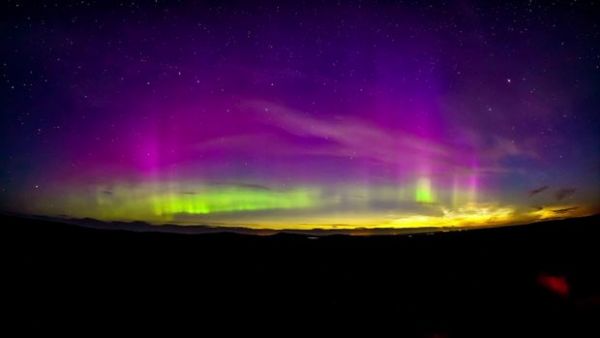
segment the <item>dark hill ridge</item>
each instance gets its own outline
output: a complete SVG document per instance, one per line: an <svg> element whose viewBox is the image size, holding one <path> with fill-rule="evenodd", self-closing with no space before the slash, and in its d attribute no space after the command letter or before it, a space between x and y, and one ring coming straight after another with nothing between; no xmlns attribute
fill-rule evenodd
<svg viewBox="0 0 600 338"><path fill-rule="evenodd" d="M408 235L425 233L430 234L444 232L483 230L484 229L508 227L522 227L523 224L485 226L475 227L470 226L464 227L428 227L406 228L377 228L333 229L296 230L292 229L279 230L265 229L254 229L245 227L198 225L187 225L165 224L155 225L141 221L126 222L122 221L103 221L92 218L71 218L67 216L61 217L56 217L36 215L25 215L5 213L3 217L30 219L34 221L76 225L88 228L107 230L121 230L137 232L150 232L184 234L199 234L232 233L243 235L261 235L292 234L310 236L353 235ZM563 220L558 218L557 220L543 221L528 224L529 227L538 224L546 226ZM599 215L588 217L593 221L600 217Z"/></svg>
<svg viewBox="0 0 600 338"><path fill-rule="evenodd" d="M62 217L57 217L34 215L5 214L6 217L23 218L54 223L73 224L88 228L110 230L122 230L138 232L149 232L185 234L236 233L246 235L272 235L282 233L315 236L340 235L388 235L405 234L422 233L442 231L465 230L457 228L441 228L437 227L425 228L408 228L404 229L392 228L382 228L376 229L362 228L358 228L350 230L336 229L295 230L291 229L282 230L262 229L255 229L244 227L197 225L187 225L165 224L155 225L141 221L123 222L125 221L103 221L92 218L71 218L65 215Z"/></svg>
<svg viewBox="0 0 600 338"><path fill-rule="evenodd" d="M362 326L390 330L397 336L439 337L590 336L598 333L600 282L598 267L600 223L599 216L510 227L401 236L351 236L335 235L315 238L307 235L282 233L271 236L250 236L234 233L212 233L199 235L95 229L44 220L3 216L3 247L9 249L8 277L19 300L14 311L27 329L91 332L98 327L117 329L123 327L153 329L185 326L201 334L218 319L226 319L231 325L220 326L221 331L239 327L242 321L288 323L292 328L313 327L318 321L335 326L336 331Z"/></svg>

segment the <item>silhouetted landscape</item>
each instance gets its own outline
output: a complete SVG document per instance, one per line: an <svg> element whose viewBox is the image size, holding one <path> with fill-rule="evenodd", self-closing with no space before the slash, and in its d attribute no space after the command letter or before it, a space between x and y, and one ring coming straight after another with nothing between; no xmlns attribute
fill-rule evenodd
<svg viewBox="0 0 600 338"><path fill-rule="evenodd" d="M281 337L421 337L425 338L600 337L600 1L475 1L321 0L33 1L12 0L0 2L0 220L7 264L2 265L4 337L96 337L175 337L180 329L195 337L263 337L266 332Z"/></svg>
<svg viewBox="0 0 600 338"><path fill-rule="evenodd" d="M8 275L19 298L16 312L25 330L92 332L99 329L186 327L202 334L220 318L233 324L220 330L240 329L233 323L254 323L244 329L273 329L269 323L308 327L325 323L337 332L363 327L371 330L385 330L398 336L439 337L589 336L598 333L600 282L597 260L600 250L598 244L599 216L492 229L389 236L314 236L285 233L267 236L257 236L233 233L183 234L96 229L45 220L3 216L4 238L12 257Z"/></svg>

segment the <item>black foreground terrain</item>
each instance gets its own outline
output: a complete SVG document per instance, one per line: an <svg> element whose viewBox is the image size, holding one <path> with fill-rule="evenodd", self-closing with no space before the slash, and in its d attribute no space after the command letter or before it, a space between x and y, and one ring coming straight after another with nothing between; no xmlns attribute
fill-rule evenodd
<svg viewBox="0 0 600 338"><path fill-rule="evenodd" d="M83 336L100 331L119 333L124 329L174 332L183 329L208 336L216 326L223 334L235 330L250 333L273 331L284 337L299 331L318 337L328 329L335 333L367 331L363 336L375 336L375 332L397 337L548 337L600 337L600 216L501 228L442 233L389 236L332 236L316 237L286 234L259 236L226 233L190 235L90 229L70 224L3 216L4 247L8 249L9 264L5 275L11 285L5 289L16 302L11 311L21 332L72 332Z"/></svg>

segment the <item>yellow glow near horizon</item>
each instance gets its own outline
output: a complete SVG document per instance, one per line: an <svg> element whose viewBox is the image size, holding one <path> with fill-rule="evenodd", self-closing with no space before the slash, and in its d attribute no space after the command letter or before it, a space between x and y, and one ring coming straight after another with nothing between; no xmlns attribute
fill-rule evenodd
<svg viewBox="0 0 600 338"><path fill-rule="evenodd" d="M452 190L439 189L435 197L430 178L422 177L414 183L401 186L342 186L328 190L313 186L298 186L285 189L273 189L256 185L209 185L196 182L168 182L160 184L119 184L92 186L78 189L65 188L65 192L53 195L61 198L41 198L31 202L32 213L43 215L60 215L71 218L93 218L103 221L143 221L152 224L175 224L184 226L205 225L219 227L238 227L279 230L294 229L300 230L323 229L396 229L494 226L585 215L585 209L567 205L552 206L533 211L520 209L514 206L491 203L471 203L468 189L460 190L455 184Z"/></svg>
<svg viewBox="0 0 600 338"><path fill-rule="evenodd" d="M304 230L323 229L351 230L362 229L406 229L429 228L456 228L499 225L508 224L520 218L515 213L515 209L507 207L469 205L465 207L456 209L441 209L442 214L437 216L427 215L384 215L372 213L353 213L319 216L310 216L301 218L263 219L258 222L249 222L245 224L248 228L281 230L290 229ZM238 221L225 219L218 225L233 227L241 225Z"/></svg>
<svg viewBox="0 0 600 338"><path fill-rule="evenodd" d="M529 213L530 216L536 219L542 220L557 219L568 217L582 216L588 213L588 212L585 208L581 208L577 206L573 205L554 205L552 206L533 211Z"/></svg>
<svg viewBox="0 0 600 338"><path fill-rule="evenodd" d="M514 208L504 207L478 206L473 205L470 205L456 209L450 209L442 208L443 216L435 216L417 215L400 218L390 223L395 227L459 227L504 224L510 221L515 212Z"/></svg>

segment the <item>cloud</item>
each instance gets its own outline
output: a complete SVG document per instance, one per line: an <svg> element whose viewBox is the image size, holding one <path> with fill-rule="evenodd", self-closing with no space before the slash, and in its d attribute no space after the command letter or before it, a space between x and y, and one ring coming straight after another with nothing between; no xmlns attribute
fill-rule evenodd
<svg viewBox="0 0 600 338"><path fill-rule="evenodd" d="M558 190L555 195L555 196L558 202L566 198L568 198L574 195L576 191L576 189L572 188L564 188L559 190Z"/></svg>
<svg viewBox="0 0 600 338"><path fill-rule="evenodd" d="M535 152L524 148L505 138L494 136L487 138L481 134L465 132L466 142L459 146L457 142L437 137L422 137L402 130L385 128L366 120L353 116L318 118L308 113L280 104L263 100L249 100L241 102L239 107L263 125L264 129L251 131L247 133L220 137L205 141L195 146L198 151L212 151L255 152L258 147L263 154L288 156L289 155L302 155L332 157L363 160L391 166L406 174L423 169L430 175L503 175L523 171L523 168L505 165L500 160L508 156L536 157Z"/></svg>
<svg viewBox="0 0 600 338"><path fill-rule="evenodd" d="M353 158L360 158L369 159L385 163L397 164L404 163L414 164L417 158L424 158L442 165L453 165L452 160L456 153L454 149L433 140L416 136L405 132L388 130L357 118L352 117L333 119L325 119L315 118L301 111L266 101L249 101L245 103L245 107L253 111L264 115L264 121L276 127L290 135L303 138L312 138L319 141L303 147L294 146L291 150L308 154Z"/></svg>
<svg viewBox="0 0 600 338"><path fill-rule="evenodd" d="M550 187L546 185L541 187L540 187L529 191L529 197L531 197L540 193L541 193L549 188Z"/></svg>
<svg viewBox="0 0 600 338"><path fill-rule="evenodd" d="M565 208L552 210L554 213L559 214L569 214L569 213L578 209L580 208L576 206L572 207Z"/></svg>

